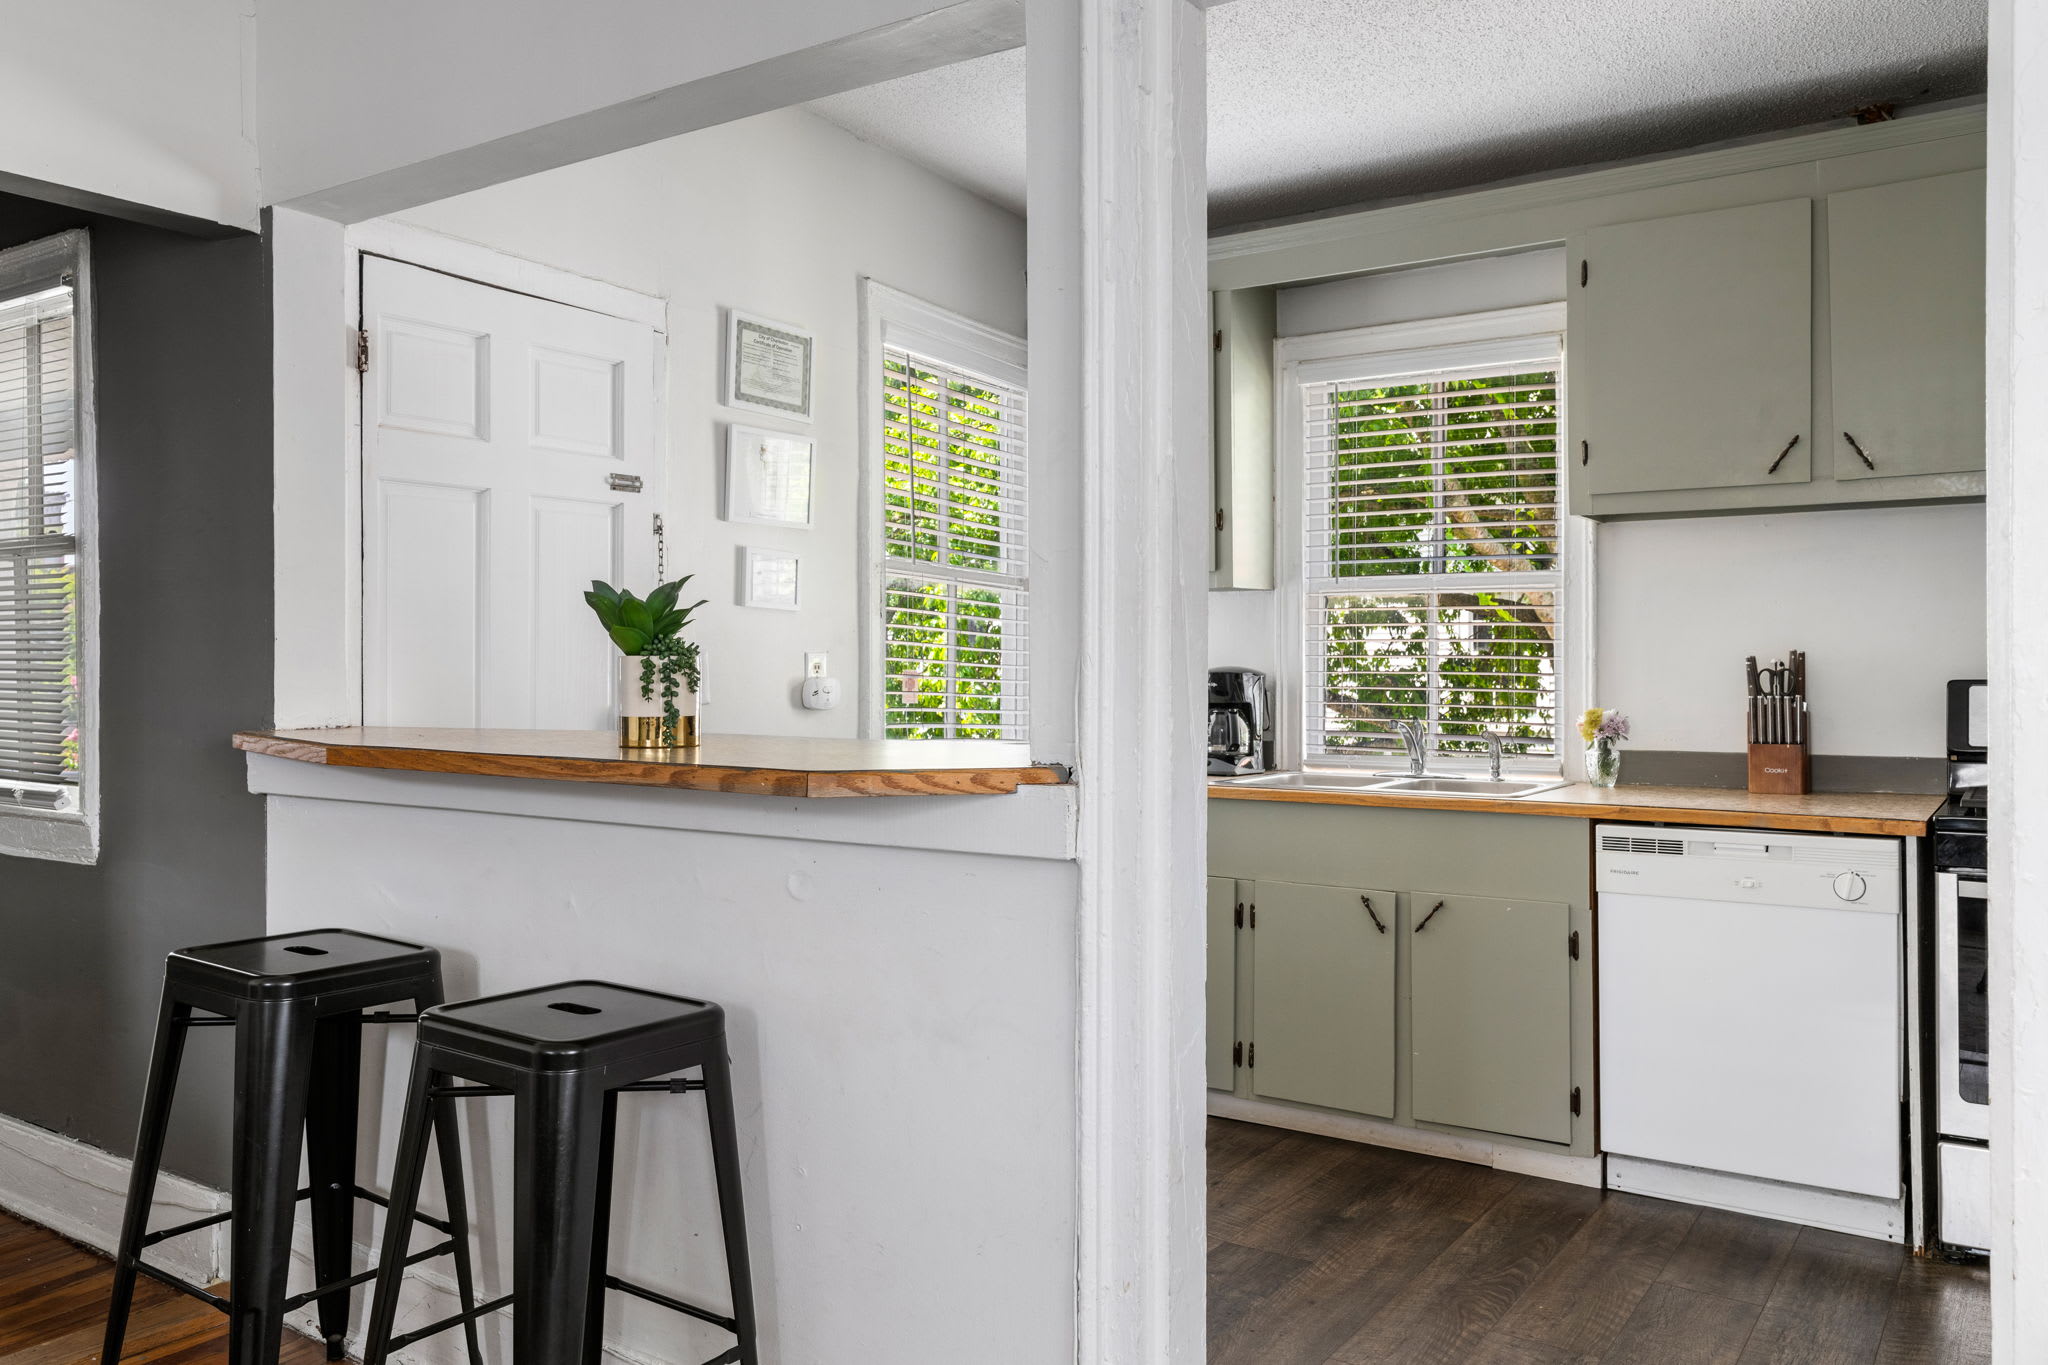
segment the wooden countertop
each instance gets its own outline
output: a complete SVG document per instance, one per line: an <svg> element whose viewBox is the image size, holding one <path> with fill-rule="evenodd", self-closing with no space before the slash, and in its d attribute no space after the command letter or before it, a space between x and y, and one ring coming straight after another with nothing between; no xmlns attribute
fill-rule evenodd
<svg viewBox="0 0 2048 1365"><path fill-rule="evenodd" d="M1945 798L1939 795L1866 793L1815 793L1804 795L1768 795L1716 788L1620 785L1609 789L1577 783L1523 799L1423 796L1362 791L1341 791L1234 786L1228 778L1210 781L1211 798L1436 809L1610 820L1868 835L1921 836Z"/></svg>
<svg viewBox="0 0 2048 1365"><path fill-rule="evenodd" d="M957 796L1013 794L1021 785L1058 785L1067 779L1058 767L1030 763L1026 745L978 741L876 741L711 735L696 749L625 750L605 731L337 727L316 729L249 731L232 736L236 749L315 764L390 770L605 783L787 797Z"/></svg>

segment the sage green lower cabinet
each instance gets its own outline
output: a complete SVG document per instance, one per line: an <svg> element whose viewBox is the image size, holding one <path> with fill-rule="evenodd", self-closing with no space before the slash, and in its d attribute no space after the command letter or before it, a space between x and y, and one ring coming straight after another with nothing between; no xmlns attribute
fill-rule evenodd
<svg viewBox="0 0 2048 1365"><path fill-rule="evenodd" d="M1211 876L1207 883L1206 1083L1212 1089L1231 1090L1236 1084L1233 1052L1236 1041L1236 931L1237 883L1231 878Z"/></svg>
<svg viewBox="0 0 2048 1365"><path fill-rule="evenodd" d="M1392 1117L1395 1111L1396 945L1390 929L1397 897L1393 892L1260 880L1250 892L1251 996L1248 1067L1251 1092L1257 1098L1283 1100L1380 1117Z"/></svg>
<svg viewBox="0 0 2048 1365"><path fill-rule="evenodd" d="M1566 1143L1572 1138L1571 977L1570 907L1566 904L1418 892L1410 895L1412 1108L1418 1121Z"/></svg>

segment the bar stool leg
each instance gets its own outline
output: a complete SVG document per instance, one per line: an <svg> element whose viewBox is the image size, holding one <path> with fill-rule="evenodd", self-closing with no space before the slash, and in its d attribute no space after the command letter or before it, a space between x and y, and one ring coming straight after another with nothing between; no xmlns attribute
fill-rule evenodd
<svg viewBox="0 0 2048 1365"><path fill-rule="evenodd" d="M306 1143L311 1190L310 1207L316 1284L325 1285L347 1278L352 1272L354 1197L356 1178L362 1022L359 1013L324 1017L315 1027L313 1078L307 1106ZM318 1300L318 1318L329 1361L343 1360L351 1293L344 1287Z"/></svg>
<svg viewBox="0 0 2048 1365"><path fill-rule="evenodd" d="M235 1125L231 1197L233 1206L229 1349L230 1365L278 1365L299 1163L302 1148L313 1047L313 1024L298 1007L252 1005L245 1007L237 1027Z"/></svg>
<svg viewBox="0 0 2048 1365"><path fill-rule="evenodd" d="M746 1225L742 1193L742 1177L729 1061L722 1041L715 1046L703 1065L707 1111L735 1322L738 1328L740 1365L758 1365L758 1343Z"/></svg>
<svg viewBox="0 0 2048 1365"><path fill-rule="evenodd" d="M605 1278L608 1272L608 1261L617 1113L617 1091L604 1093L597 1151L597 1183L589 1276L589 1302L583 1365L603 1365L602 1346L606 1304Z"/></svg>
<svg viewBox="0 0 2048 1365"><path fill-rule="evenodd" d="M434 1103L429 1092L441 1080L423 1057L415 1055L396 1152L383 1241L363 1356L364 1365L382 1365L388 1354L424 1167Z"/></svg>
<svg viewBox="0 0 2048 1365"><path fill-rule="evenodd" d="M465 1313L473 1311L476 1304L465 1182L460 1143L460 1100L446 1097L432 1101L432 1118L447 1211L460 1306ZM472 1318L463 1324L470 1365L483 1365L479 1320ZM444 1002L439 987L421 992L414 1002L421 1013Z"/></svg>
<svg viewBox="0 0 2048 1365"><path fill-rule="evenodd" d="M514 1365L581 1365L588 1344L591 1300L592 1233L597 1221L598 1162L605 1096L585 1074L572 1072L528 1077L517 1092L515 1154Z"/></svg>
<svg viewBox="0 0 2048 1365"><path fill-rule="evenodd" d="M120 1359L141 1256L159 1171L191 1007L174 1001L167 989L163 994L139 1121L128 1197L116 1257L112 1297L100 1360L112 1365Z"/></svg>

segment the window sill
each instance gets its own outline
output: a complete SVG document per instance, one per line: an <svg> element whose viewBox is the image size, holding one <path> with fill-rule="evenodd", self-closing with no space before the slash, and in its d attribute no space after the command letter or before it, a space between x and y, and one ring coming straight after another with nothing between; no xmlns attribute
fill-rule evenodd
<svg viewBox="0 0 2048 1365"><path fill-rule="evenodd" d="M14 856L83 865L95 865L98 860L98 831L95 822L85 815L73 813L48 813L0 808L0 856Z"/></svg>

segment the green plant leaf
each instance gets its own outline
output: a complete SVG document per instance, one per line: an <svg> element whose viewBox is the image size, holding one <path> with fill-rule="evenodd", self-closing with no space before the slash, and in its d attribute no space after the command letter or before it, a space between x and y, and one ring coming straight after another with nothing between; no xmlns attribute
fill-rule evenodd
<svg viewBox="0 0 2048 1365"><path fill-rule="evenodd" d="M592 580L592 590L596 595L614 603L618 601L620 594L618 590L599 580Z"/></svg>
<svg viewBox="0 0 2048 1365"><path fill-rule="evenodd" d="M650 612L658 619L672 608L680 590L680 584L672 583L659 586L646 599Z"/></svg>
<svg viewBox="0 0 2048 1365"><path fill-rule="evenodd" d="M609 600L594 592L588 592L584 596L587 603L607 631L617 624L616 600Z"/></svg>
<svg viewBox="0 0 2048 1365"><path fill-rule="evenodd" d="M608 633L623 654L630 656L638 656L647 652L650 640L646 633L625 625L618 625L610 628Z"/></svg>
<svg viewBox="0 0 2048 1365"><path fill-rule="evenodd" d="M653 616L647 604L630 593L626 593L621 596L618 613L619 623L645 634L653 634Z"/></svg>

